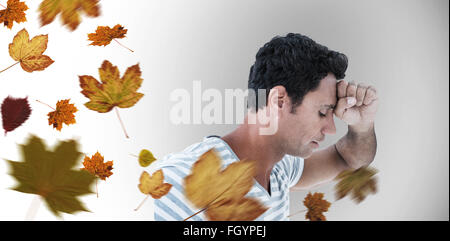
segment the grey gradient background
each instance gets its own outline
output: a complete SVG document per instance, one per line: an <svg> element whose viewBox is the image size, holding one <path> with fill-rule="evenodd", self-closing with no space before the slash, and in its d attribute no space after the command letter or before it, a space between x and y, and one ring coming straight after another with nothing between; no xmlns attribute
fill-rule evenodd
<svg viewBox="0 0 450 241"><path fill-rule="evenodd" d="M192 80L202 80L202 89L215 88L224 93L224 89L246 88L249 69L259 48L273 37L291 32L301 33L332 49L345 53L350 60L346 80L370 84L377 88L380 102L375 126L379 148L373 166L378 169L379 192L357 205L347 198L334 203L326 214L328 220L449 220L449 91L449 24L448 0L371 1L366 0L262 1L210 1L135 1L131 4L116 0L102 2L103 15L96 19L85 18L77 31L70 33L61 27L58 18L53 24L40 28L38 24L31 21L25 25L32 35L50 33L48 53L56 62L48 70L31 75L19 70L4 72L0 77L0 82L7 81L8 85L0 87L0 99L10 94L17 97L26 95L51 103L66 96L71 97L80 110L76 124L57 134L40 116L51 110L33 102L34 114L22 128L0 140L2 158L19 160L16 144L23 143L30 132L49 140L49 144L59 139L79 138L84 152L93 153L99 149L107 160L114 159L115 173L107 182L99 183L100 199L92 195L82 199L93 212L63 216L67 220L113 220L122 219L153 220L153 208L151 200L137 212L132 211L144 197L137 189L137 181L142 169L129 154L136 154L143 148L151 149L158 158L180 150L210 134L225 135L238 125L174 125L170 123L169 112L174 103L168 98L174 89L184 88L192 92ZM79 93L78 75L89 74L98 77L97 69L104 59L108 59L123 72L126 67L139 62L143 70L144 82L140 90L145 96L135 107L119 111L132 139L126 140L114 113L100 114L87 110L82 104L88 100ZM0 181L2 202L10 205L0 205L0 218L22 220L32 196L7 190L15 181L3 174ZM116 45L105 47L88 47L85 34L94 31L97 25L111 25L122 23L129 31L122 43L135 50L133 54ZM337 134L327 137L321 148L333 144L347 132L347 126L336 118ZM304 209L302 202L308 191L291 192L291 212ZM0 46L5 46L23 26L15 26L11 32L0 30ZM311 191L325 192L325 199L334 200L333 182ZM46 209L40 208L36 219L49 220L55 219ZM2 66L12 64L4 48L0 53ZM1 161L0 172L7 173L7 165ZM29 8L37 8L38 3L29 0ZM304 214L299 214L291 220L304 220ZM29 11L29 19L37 18L37 13Z"/></svg>

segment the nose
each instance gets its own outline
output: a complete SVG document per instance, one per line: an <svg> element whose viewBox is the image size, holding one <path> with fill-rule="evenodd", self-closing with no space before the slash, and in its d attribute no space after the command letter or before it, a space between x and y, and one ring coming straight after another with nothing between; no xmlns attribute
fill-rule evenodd
<svg viewBox="0 0 450 241"><path fill-rule="evenodd" d="M334 134L336 133L336 129L334 121L334 117L333 115L329 115L331 116L327 118L325 125L322 130L322 132L324 135L327 134Z"/></svg>

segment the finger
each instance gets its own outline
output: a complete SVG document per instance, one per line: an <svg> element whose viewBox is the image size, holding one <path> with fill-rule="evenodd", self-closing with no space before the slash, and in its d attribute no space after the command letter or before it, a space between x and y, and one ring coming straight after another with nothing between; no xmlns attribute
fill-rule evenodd
<svg viewBox="0 0 450 241"><path fill-rule="evenodd" d="M346 97L355 97L356 99L356 95L357 85L354 83L356 82L350 81L352 82L349 82L346 93Z"/></svg>
<svg viewBox="0 0 450 241"><path fill-rule="evenodd" d="M356 104L356 99L353 97L347 97L343 98L340 98L338 101L335 109L334 112L337 117L342 118L343 116L343 115L348 108L350 108Z"/></svg>
<svg viewBox="0 0 450 241"><path fill-rule="evenodd" d="M363 103L365 105L369 105L373 100L377 99L377 93L376 89L372 86L369 86L366 93Z"/></svg>
<svg viewBox="0 0 450 241"><path fill-rule="evenodd" d="M356 106L360 106L362 105L367 91L367 87L365 85L361 84L359 84L357 88L356 94L356 98L357 102L356 101Z"/></svg>
<svg viewBox="0 0 450 241"><path fill-rule="evenodd" d="M346 97L346 92L348 84L348 82L344 80L342 80L338 83L337 84L337 93L338 99L345 97Z"/></svg>

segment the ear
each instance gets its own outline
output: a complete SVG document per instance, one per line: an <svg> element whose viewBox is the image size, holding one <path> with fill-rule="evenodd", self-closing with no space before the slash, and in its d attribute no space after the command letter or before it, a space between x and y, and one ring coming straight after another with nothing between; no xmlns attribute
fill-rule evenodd
<svg viewBox="0 0 450 241"><path fill-rule="evenodd" d="M289 107L289 99L287 93L287 92L284 86L279 85L272 88L271 89L269 93L268 100L268 106L271 108L278 108L281 110Z"/></svg>

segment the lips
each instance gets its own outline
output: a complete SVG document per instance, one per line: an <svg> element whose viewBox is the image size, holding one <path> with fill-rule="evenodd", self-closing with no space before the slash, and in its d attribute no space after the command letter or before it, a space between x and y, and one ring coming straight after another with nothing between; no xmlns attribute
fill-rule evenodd
<svg viewBox="0 0 450 241"><path fill-rule="evenodd" d="M319 147L319 143L323 141L324 139L325 138L321 138L318 140L313 140L312 142L316 148Z"/></svg>
<svg viewBox="0 0 450 241"><path fill-rule="evenodd" d="M319 146L318 142L314 141L310 142L313 144L315 148L318 148Z"/></svg>
<svg viewBox="0 0 450 241"><path fill-rule="evenodd" d="M322 138L318 140L313 140L313 142L319 143L323 141L325 139L323 138Z"/></svg>

